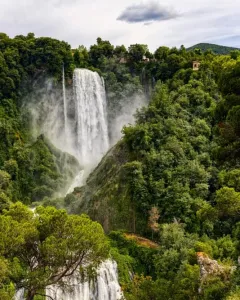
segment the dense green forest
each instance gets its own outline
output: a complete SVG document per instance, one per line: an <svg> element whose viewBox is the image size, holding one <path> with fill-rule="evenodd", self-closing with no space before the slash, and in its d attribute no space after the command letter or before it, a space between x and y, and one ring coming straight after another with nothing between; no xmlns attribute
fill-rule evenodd
<svg viewBox="0 0 240 300"><path fill-rule="evenodd" d="M199 49L203 52L209 51L210 50L214 52L212 53L226 55L230 53L230 52L236 50L240 50L237 48L231 47L219 45L207 43L201 43L197 44L186 49L189 51L191 51L195 49Z"/></svg>
<svg viewBox="0 0 240 300"><path fill-rule="evenodd" d="M37 38L31 33L13 38L1 33L0 38L0 299L12 299L16 289L25 287L27 300L41 299L47 284L64 284L64 277L72 267L81 266L82 262L80 258L88 253L89 270L110 255L118 262L119 278L126 299L180 300L191 299L224 299L231 300L240 299L240 278L238 258L240 254L240 173L239 169L240 149L240 52L235 50L226 55L215 55L214 51L197 49L188 52L183 45L180 49L161 46L152 54L146 45L134 44L127 49L122 45L116 47L98 37L96 44L87 49L83 45L73 50L67 43L48 38ZM119 108L119 100L129 102L135 94L145 93L150 100L149 105L136 113L136 124L123 127L123 138L109 151L89 177L85 186L77 188L63 199L55 193L63 188L68 178L74 178L79 166L74 157L58 150L42 135L35 139L22 104L44 78L52 77L55 87L61 85L63 64L67 84L71 87L73 68L78 67L96 71L105 79L109 111L114 115ZM39 203L43 204L33 213L26 205ZM199 71L193 71L192 62L197 60L201 63ZM87 213L90 217L80 213Z"/></svg>

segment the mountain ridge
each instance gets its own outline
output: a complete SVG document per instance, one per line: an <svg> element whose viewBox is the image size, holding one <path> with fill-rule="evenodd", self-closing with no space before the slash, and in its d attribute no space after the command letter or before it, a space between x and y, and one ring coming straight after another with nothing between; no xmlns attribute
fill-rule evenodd
<svg viewBox="0 0 240 300"><path fill-rule="evenodd" d="M191 51L195 49L199 49L203 51L204 52L210 49L216 54L228 54L232 51L236 50L240 50L240 48L227 46L210 43L199 43L187 48L187 51Z"/></svg>

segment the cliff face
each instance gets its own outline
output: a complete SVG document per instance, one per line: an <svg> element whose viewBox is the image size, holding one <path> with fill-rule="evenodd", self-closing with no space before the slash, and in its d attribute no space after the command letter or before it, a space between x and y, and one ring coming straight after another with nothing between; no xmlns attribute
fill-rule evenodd
<svg viewBox="0 0 240 300"><path fill-rule="evenodd" d="M33 158L31 162L32 166L34 169L33 173L34 179L37 184L33 192L32 201L40 201L46 196L53 196L58 197L64 195L69 185L79 171L80 166L76 158L71 155L56 148L44 135L40 135L35 142L30 148L32 152ZM46 187L48 192L46 195Z"/></svg>
<svg viewBox="0 0 240 300"><path fill-rule="evenodd" d="M206 280L208 276L214 275L218 275L220 276L224 274L225 272L225 268L222 266L215 260L210 259L206 254L202 252L198 252L197 255L197 260L200 267L200 273L201 279L202 281Z"/></svg>
<svg viewBox="0 0 240 300"><path fill-rule="evenodd" d="M130 200L128 196L128 190L124 180L124 173L123 166L127 161L127 151L123 143L121 141L115 146L109 150L97 167L90 175L87 180L86 185L80 188L76 188L72 195L67 196L65 203L69 197L69 204L68 209L70 212L85 213L89 214L91 218L101 223L106 231L117 229L123 229L132 230L132 213Z"/></svg>
<svg viewBox="0 0 240 300"><path fill-rule="evenodd" d="M235 269L236 267L231 266L227 265L221 264L217 261L210 258L206 253L202 252L197 252L197 261L200 268L200 281L199 292L200 294L204 293L206 288L213 282L219 281L223 282L226 286L229 284L231 275Z"/></svg>

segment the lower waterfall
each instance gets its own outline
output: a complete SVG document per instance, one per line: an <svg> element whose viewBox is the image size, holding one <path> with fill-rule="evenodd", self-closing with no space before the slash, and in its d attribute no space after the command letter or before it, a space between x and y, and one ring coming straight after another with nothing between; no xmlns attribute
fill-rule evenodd
<svg viewBox="0 0 240 300"><path fill-rule="evenodd" d="M97 275L95 280L89 281L81 282L81 278L76 274L65 281L68 286L65 290L62 289L56 285L46 287L46 299L63 300L121 300L125 299L122 291L118 281L118 277L117 264L115 261L109 259L101 263L101 264L97 270ZM24 290L22 289L15 294L14 300L24 300Z"/></svg>
<svg viewBox="0 0 240 300"><path fill-rule="evenodd" d="M68 282L66 282L70 285L69 291L60 289L60 287L54 286L47 287L46 291L46 295L54 299L59 300L117 300L124 299L121 290L120 286L118 282L118 277L117 266L116 262L111 260L107 260L101 264L97 271L97 276L96 280L92 281L81 282L79 278L76 275L70 278Z"/></svg>
<svg viewBox="0 0 240 300"><path fill-rule="evenodd" d="M17 291L14 297L14 300L24 300L24 289L21 289Z"/></svg>
<svg viewBox="0 0 240 300"><path fill-rule="evenodd" d="M124 299L121 290L118 280L117 265L115 261L107 260L101 264L97 271L97 277L95 281L88 281L81 283L80 279L76 275L70 278L68 282L66 282L70 285L69 291L60 289L60 287L54 286L47 287L46 291L46 295L54 299L59 300L117 300Z"/></svg>

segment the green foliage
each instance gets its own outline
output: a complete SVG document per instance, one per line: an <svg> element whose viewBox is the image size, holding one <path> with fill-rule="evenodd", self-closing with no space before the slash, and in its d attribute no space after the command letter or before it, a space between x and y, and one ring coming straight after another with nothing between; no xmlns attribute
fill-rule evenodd
<svg viewBox="0 0 240 300"><path fill-rule="evenodd" d="M142 245L137 244L135 240L127 238L123 232L115 231L111 231L109 236L111 243L112 248L113 247L114 251L112 255L117 262L120 262L120 265L124 267L123 269L121 266L119 270L121 279L123 284L129 283L131 278L130 274L133 273L144 274L144 276L150 276L154 277L155 273L154 258L157 252L157 249L150 248ZM117 254L115 248L119 249ZM130 271L127 274L126 270Z"/></svg>
<svg viewBox="0 0 240 300"><path fill-rule="evenodd" d="M143 57L146 56L147 53L149 53L147 45L139 44L133 44L135 45L130 45L130 47L128 49L128 62L130 66L130 69L132 73L138 73L141 69L143 62Z"/></svg>
<svg viewBox="0 0 240 300"><path fill-rule="evenodd" d="M133 270L134 260L131 256L122 254L120 253L119 252L118 248L111 248L110 253L111 257L117 262L118 270L118 275L119 275L118 279L121 286L126 285L126 284L131 282L131 279L130 274L131 274Z"/></svg>
<svg viewBox="0 0 240 300"><path fill-rule="evenodd" d="M98 39L97 37L97 44L91 46L90 48L89 55L90 61L92 66L97 67L101 66L102 62L102 60L105 58L103 57L110 58L112 57L114 52L114 48L110 43L109 41L105 41L103 40L99 37Z"/></svg>
<svg viewBox="0 0 240 300"><path fill-rule="evenodd" d="M225 187L217 191L216 196L216 207L218 211L220 217L232 217L236 218L236 221L239 217L240 205L240 193L236 191L232 188Z"/></svg>
<svg viewBox="0 0 240 300"><path fill-rule="evenodd" d="M87 68L88 66L89 55L87 49L83 46L79 46L78 49L74 50L73 59L74 57L74 63L77 68Z"/></svg>
<svg viewBox="0 0 240 300"><path fill-rule="evenodd" d="M91 248L90 257L96 264L106 255L108 247L101 228L85 216L68 216L65 211L45 207L49 204L59 208L65 205L70 213L88 212L90 216L101 223L106 231L123 229L154 238L160 245L156 250L141 246L117 231L110 233L112 257L118 262L120 279L127 299L171 299L176 300L237 299L239 282L238 267L231 276L226 273L208 275L203 280L196 252L234 266L239 255L240 244L239 193L240 137L239 112L240 92L239 88L240 58L238 50L214 45L200 44L186 50L182 45L180 49L161 46L153 54L149 52L147 45L135 44L126 49L123 45L114 47L110 42L98 38L97 43L88 50L82 45L72 51L67 43L48 38L35 38L31 32L26 36L17 36L12 39L5 34L0 34L0 227L0 299L12 299L16 287L26 287L28 300L34 293L42 291L47 284L57 282L50 275L67 265L75 254ZM63 65L65 70L66 83L70 85L73 67L86 68L96 71L105 79L108 103L109 127L123 106L131 105L135 97L151 97L148 107L136 112L136 124L123 127L123 139L110 150L87 180L86 186L78 188L63 200L55 191L63 191L69 178L73 178L79 167L73 157L61 153L43 136L32 139L27 120L20 112L22 100L28 93L32 93L36 82L41 82L47 76L52 76L56 88L60 83ZM19 204L11 206L17 199L29 204L42 202L44 207L38 207L35 214ZM153 235L149 224L150 218L149 211L156 209L158 217L155 221L157 230ZM198 72L192 70L192 63L195 59L202 63ZM31 264L33 256L38 263ZM64 284L61 277L57 284ZM223 52L230 55L214 55Z"/></svg>
<svg viewBox="0 0 240 300"><path fill-rule="evenodd" d="M155 58L159 60L163 60L166 59L170 51L171 50L167 47L161 46L163 47L160 47L156 50L154 54Z"/></svg>
<svg viewBox="0 0 240 300"><path fill-rule="evenodd" d="M37 207L34 213L19 202L11 206L9 210L5 210L0 217L0 255L4 257L6 262L10 266L8 270L6 264L1 268L0 279L0 287L6 273L18 289L24 288L26 292L26 299L31 299L48 285L55 284L65 286L64 278L71 276L73 270L77 270L80 266L84 268L96 267L108 254L108 244L101 226L97 223L92 221L85 215L67 215L66 211L62 210L57 210L52 207ZM5 261L0 261L3 265Z"/></svg>
<svg viewBox="0 0 240 300"><path fill-rule="evenodd" d="M127 299L225 299L230 293L234 295L233 280L228 271L218 274L202 276L196 252L213 259L219 259L216 263L224 267L235 265L239 252L239 209L238 204L239 182L239 123L239 57L237 52L227 56L216 56L212 50L199 48L188 52L184 47L176 48L159 47L152 56L144 45L134 44L127 50L119 46L110 56L104 54L95 64L102 72L105 79L111 112L120 108L119 99L131 99L130 95L139 90L139 77L144 88L151 83L152 77L157 81L149 105L136 113L136 124L123 127L123 138L103 159L87 180L87 184L65 200L70 211L86 211L95 219L102 223L106 231L122 229L149 237L153 235L149 227L149 212L153 206L159 211L159 217L157 226L160 230L153 237L161 246L153 252L142 248L125 238L123 234L111 233L112 246L119 249L113 251L121 267L121 280ZM192 71L192 63L195 59L201 62L200 71ZM127 274L124 269L132 269L135 274L132 281L128 280ZM148 62L142 60L143 54L150 58ZM131 268L127 263L132 257ZM125 58L124 63L119 63L121 58Z"/></svg>
<svg viewBox="0 0 240 300"><path fill-rule="evenodd" d="M67 174L59 168L58 163L60 160L55 157L55 152L40 138L34 143L31 136L30 130L26 125L26 119L22 118L20 114L20 109L23 97L30 92L31 92L37 80L45 76L51 76L57 81L62 79L62 67L64 64L66 79L71 78L74 65L70 45L64 42L49 38L35 38L34 34L30 33L26 36L17 36L12 39L1 33L0 42L0 139L0 172L6 171L10 176L9 188L4 189L0 183L0 197L1 209L8 207L10 200L15 201L21 199L24 203L29 203L32 201L41 200L46 196L52 196L58 190L62 190L66 182L73 174L67 179ZM75 174L75 170L71 173Z"/></svg>

